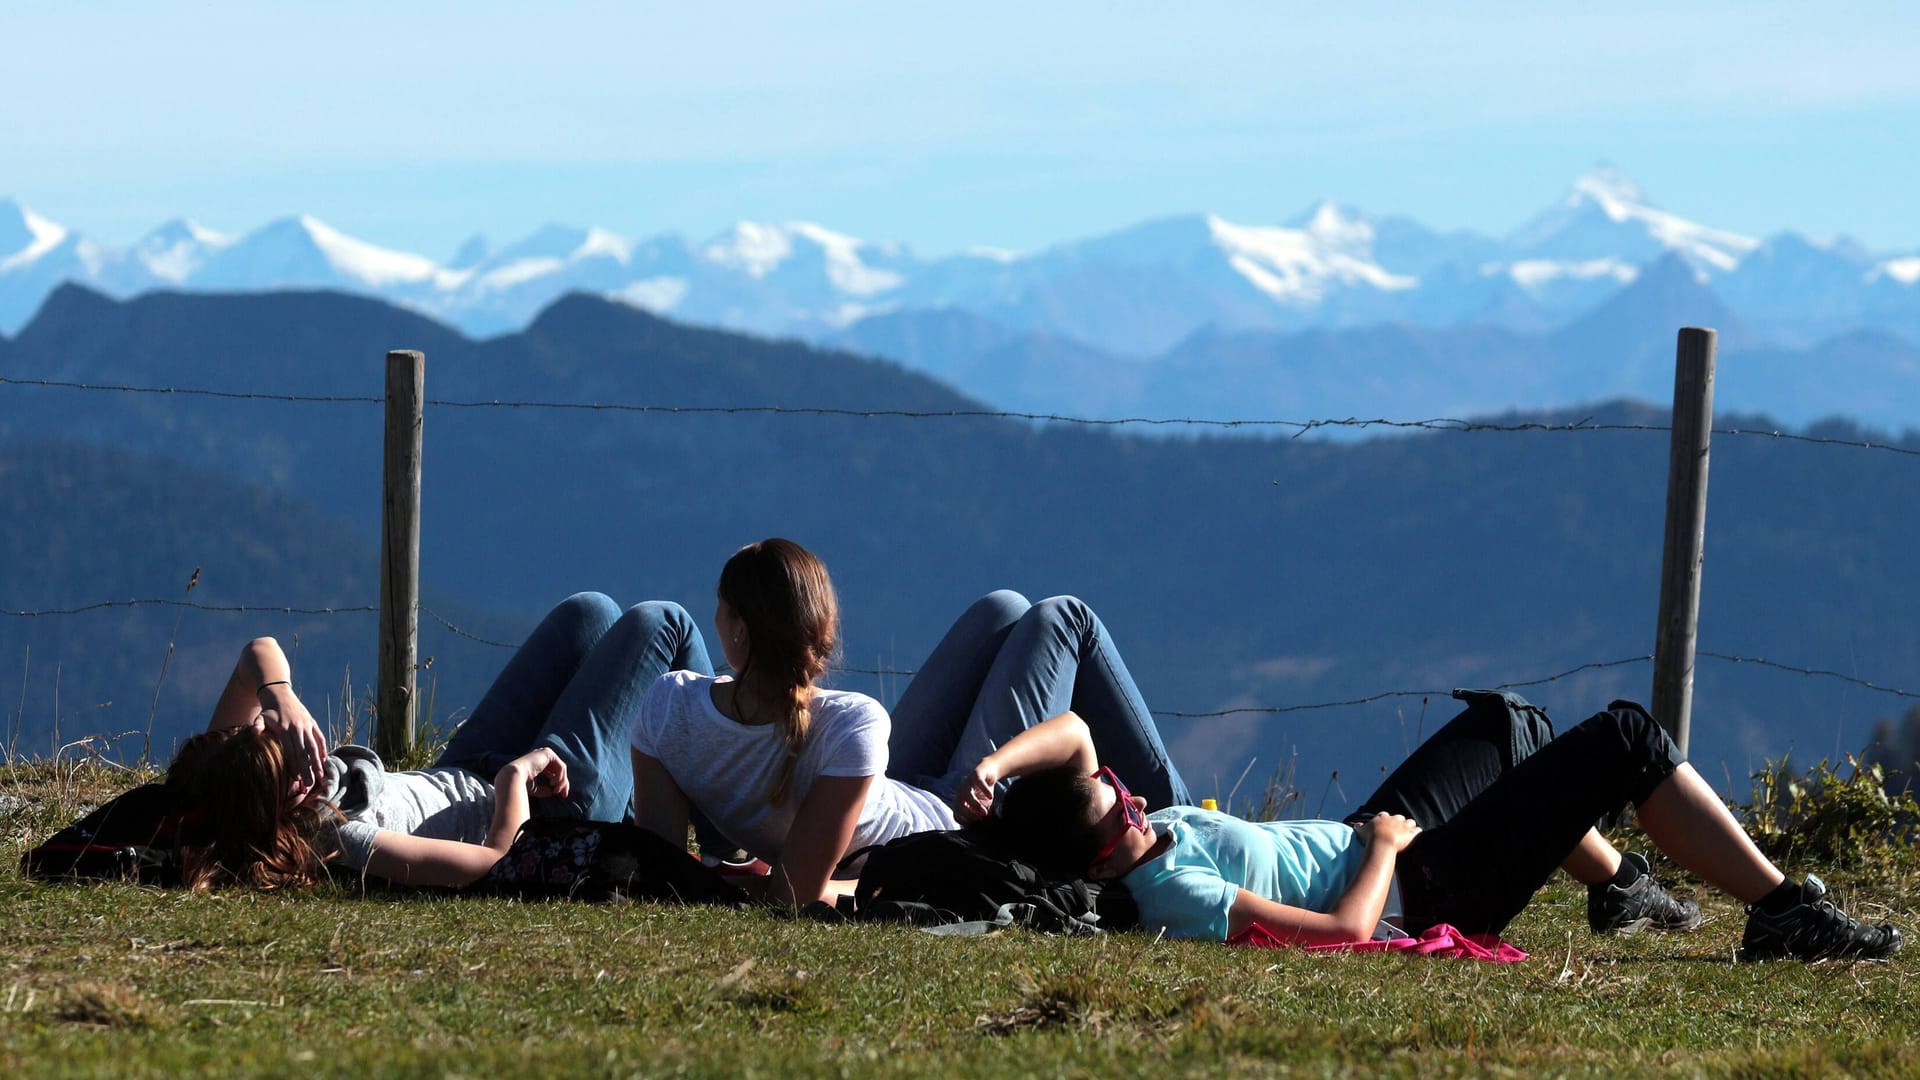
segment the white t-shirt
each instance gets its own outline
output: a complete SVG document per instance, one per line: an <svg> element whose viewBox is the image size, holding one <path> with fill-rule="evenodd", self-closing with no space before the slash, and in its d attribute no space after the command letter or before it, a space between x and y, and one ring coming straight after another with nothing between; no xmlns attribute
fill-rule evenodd
<svg viewBox="0 0 1920 1080"><path fill-rule="evenodd" d="M492 785L464 768L436 767L424 770L387 773L369 806L347 814L348 820L338 827L339 864L363 871L372 853L375 832L383 829L428 838L484 843L495 811Z"/></svg>
<svg viewBox="0 0 1920 1080"><path fill-rule="evenodd" d="M891 720L883 707L868 695L824 688L814 693L808 737L795 765L790 798L771 806L766 797L788 752L775 724L743 725L727 717L713 704L711 690L716 678L677 670L659 677L644 699L631 735L632 748L661 762L683 792L729 839L770 862L781 854L797 808L818 776L873 777L849 851L915 832L958 828L950 809L935 795L885 776Z"/></svg>

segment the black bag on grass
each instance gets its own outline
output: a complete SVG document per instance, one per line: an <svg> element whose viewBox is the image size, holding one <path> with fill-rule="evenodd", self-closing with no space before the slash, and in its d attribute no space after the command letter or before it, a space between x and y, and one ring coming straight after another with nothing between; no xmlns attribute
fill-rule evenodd
<svg viewBox="0 0 1920 1080"><path fill-rule="evenodd" d="M189 810L181 794L161 783L150 783L133 788L104 804L25 853L21 860L21 875L35 880L130 880L149 885L171 886L181 884L179 845L198 831L200 814Z"/></svg>
<svg viewBox="0 0 1920 1080"><path fill-rule="evenodd" d="M685 852L638 825L562 818L532 818L524 824L507 853L466 892L534 899L562 899L595 902L629 899L728 904L748 901L747 894Z"/></svg>
<svg viewBox="0 0 1920 1080"><path fill-rule="evenodd" d="M1048 877L1010 852L988 829L976 826L958 830L916 833L862 849L843 860L842 867L864 858L855 894L859 919L902 920L921 924L982 921L1010 923L1050 932L1129 929L1138 924L1138 911L1130 895L1119 883Z"/></svg>

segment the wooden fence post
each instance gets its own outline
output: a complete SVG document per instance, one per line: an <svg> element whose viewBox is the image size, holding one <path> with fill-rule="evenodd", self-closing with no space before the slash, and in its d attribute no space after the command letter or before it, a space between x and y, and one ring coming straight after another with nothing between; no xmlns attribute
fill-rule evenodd
<svg viewBox="0 0 1920 1080"><path fill-rule="evenodd" d="M1688 327L1678 331L1664 544L1653 679L1652 714L1684 752L1688 749L1705 529L1717 335L1714 329Z"/></svg>
<svg viewBox="0 0 1920 1080"><path fill-rule="evenodd" d="M424 387L424 353L397 349L386 356L386 394L382 517L377 712L374 746L386 763L405 759L413 747L417 656L418 594Z"/></svg>

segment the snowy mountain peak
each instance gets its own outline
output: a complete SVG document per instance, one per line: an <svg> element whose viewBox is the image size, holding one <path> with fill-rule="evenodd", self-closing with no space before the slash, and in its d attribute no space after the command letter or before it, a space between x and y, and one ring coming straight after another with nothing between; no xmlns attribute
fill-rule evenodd
<svg viewBox="0 0 1920 1080"><path fill-rule="evenodd" d="M864 256L869 252L884 256L892 253L882 248L809 222L796 222L774 225L743 221L704 248L703 257L719 266L741 272L754 279L764 279L785 265L796 261L804 254L823 264L831 286L840 293L861 298L892 290L902 284L905 278L894 271L870 265Z"/></svg>
<svg viewBox="0 0 1920 1080"><path fill-rule="evenodd" d="M1597 203L1615 220L1625 220L1629 215L1626 208L1647 205L1647 199L1637 184L1622 171L1610 164L1604 163L1574 181L1569 198L1570 203L1583 197Z"/></svg>
<svg viewBox="0 0 1920 1080"><path fill-rule="evenodd" d="M136 244L130 254L134 260L160 281L174 285L184 284L211 254L230 246L235 242L233 238L183 218L167 221L149 233Z"/></svg>
<svg viewBox="0 0 1920 1080"><path fill-rule="evenodd" d="M1372 218L1354 206L1324 198L1285 222L1286 226L1311 231L1337 231L1362 225L1371 226Z"/></svg>
<svg viewBox="0 0 1920 1080"><path fill-rule="evenodd" d="M624 263L630 259L633 246L632 242L608 230L597 227L588 227L581 243L572 254L572 258L606 257Z"/></svg>
<svg viewBox="0 0 1920 1080"><path fill-rule="evenodd" d="M68 239L70 233L67 228L39 215L12 199L0 199L0 272L32 263Z"/></svg>
<svg viewBox="0 0 1920 1080"><path fill-rule="evenodd" d="M1327 242L1353 248L1360 248L1370 246L1375 236L1375 229L1371 220L1355 209L1327 199L1318 204L1306 217L1303 227L1307 233Z"/></svg>
<svg viewBox="0 0 1920 1080"><path fill-rule="evenodd" d="M350 236L309 215L301 215L296 220L314 246L341 275L375 286L417 283L437 283L446 278L457 277L423 256L383 248Z"/></svg>
<svg viewBox="0 0 1920 1080"><path fill-rule="evenodd" d="M1595 263L1606 259L1645 263L1669 251L1680 255L1701 272L1711 274L1728 273L1737 267L1741 259L1759 247L1758 239L1704 226L1655 207L1636 184L1614 167L1603 166L1577 179L1563 202L1531 219L1509 238L1508 244L1522 260Z"/></svg>
<svg viewBox="0 0 1920 1080"><path fill-rule="evenodd" d="M1869 283L1885 278L1904 286L1920 285L1920 256L1907 256L1882 261L1871 270L1865 278Z"/></svg>
<svg viewBox="0 0 1920 1080"><path fill-rule="evenodd" d="M532 259L567 261L597 257L606 257L624 263L630 259L634 244L608 230L597 227L581 227L550 223L498 253L490 261L499 266Z"/></svg>
<svg viewBox="0 0 1920 1080"><path fill-rule="evenodd" d="M1289 304L1308 304L1323 298L1332 283L1363 286L1382 291L1398 291L1415 287L1417 279L1390 273L1371 260L1372 225L1357 223L1337 213L1327 213L1328 203L1309 220L1308 228L1235 225L1211 214L1205 219L1215 245L1227 256L1229 266L1263 293Z"/></svg>
<svg viewBox="0 0 1920 1080"><path fill-rule="evenodd" d="M166 222L152 230L142 239L142 243L159 243L166 244L189 242L214 247L223 247L233 243L233 237L207 227L187 218L176 218Z"/></svg>
<svg viewBox="0 0 1920 1080"><path fill-rule="evenodd" d="M703 252L707 259L722 266L739 270L754 278L763 278L791 256L793 252L791 232L779 226L743 221L736 224L729 232L709 243Z"/></svg>
<svg viewBox="0 0 1920 1080"><path fill-rule="evenodd" d="M444 290L454 288L466 278L463 273L443 269L427 257L382 248L346 234L309 214L278 219L210 254L191 280L196 288L235 289L282 288L344 288L352 290Z"/></svg>

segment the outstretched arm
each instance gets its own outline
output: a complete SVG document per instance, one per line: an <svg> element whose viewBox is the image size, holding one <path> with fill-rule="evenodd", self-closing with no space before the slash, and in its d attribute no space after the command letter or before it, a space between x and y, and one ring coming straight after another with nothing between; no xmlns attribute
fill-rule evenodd
<svg viewBox="0 0 1920 1080"><path fill-rule="evenodd" d="M1241 888L1228 914L1228 938L1236 937L1255 923L1285 942L1310 945L1358 942L1370 939L1383 913L1398 855L1421 830L1408 818L1382 812L1357 830L1368 846L1359 872L1330 912L1319 912L1283 904Z"/></svg>
<svg viewBox="0 0 1920 1080"><path fill-rule="evenodd" d="M954 796L956 816L965 821L979 820L991 812L995 786L1002 780L1049 768L1070 765L1090 775L1098 769L1099 763L1088 725L1076 714L1070 711L1053 717L1022 732L977 763L969 780Z"/></svg>
<svg viewBox="0 0 1920 1080"><path fill-rule="evenodd" d="M767 879L766 899L777 904L797 906L825 898L833 868L845 856L874 777L821 776L816 778L797 809L779 860L773 864Z"/></svg>
<svg viewBox="0 0 1920 1080"><path fill-rule="evenodd" d="M638 750L630 750L634 783L634 822L667 841L678 849L685 850L688 842L689 814L688 800L666 768L655 758Z"/></svg>
<svg viewBox="0 0 1920 1080"><path fill-rule="evenodd" d="M406 885L463 887L481 878L506 852L530 815L530 797L564 796L570 791L565 763L548 748L539 748L502 767L494 782L495 812L485 841L479 844L414 836L386 829L375 834L372 854L367 865L367 873Z"/></svg>
<svg viewBox="0 0 1920 1080"><path fill-rule="evenodd" d="M279 737L288 756L289 771L295 790L288 794L296 798L307 794L320 782L322 764L327 752L324 735L293 689L290 663L275 638L263 636L250 641L242 650L233 671L213 711L207 730L219 730L248 725L259 717L266 729Z"/></svg>

